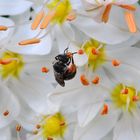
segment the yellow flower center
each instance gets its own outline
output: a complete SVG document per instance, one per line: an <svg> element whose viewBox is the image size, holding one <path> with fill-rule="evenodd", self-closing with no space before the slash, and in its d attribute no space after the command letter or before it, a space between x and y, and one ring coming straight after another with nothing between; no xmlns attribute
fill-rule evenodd
<svg viewBox="0 0 140 140"><path fill-rule="evenodd" d="M52 2L48 4L47 3L47 8L51 11L55 11L55 15L52 20L53 23L63 24L63 23L66 19L68 15L69 15L72 10L72 8L69 0L53 0L53 2Z"/></svg>
<svg viewBox="0 0 140 140"><path fill-rule="evenodd" d="M22 56L16 53L15 53L8 51L9 52L4 52L1 59L0 59L2 63L0 65L0 73L3 79L5 79L9 77L10 76L12 76L16 78L19 78L19 75L24 65L23 58Z"/></svg>
<svg viewBox="0 0 140 140"><path fill-rule="evenodd" d="M94 71L98 69L103 63L105 63L106 56L105 51L105 45L100 43L101 42L99 42L95 40L91 39L92 40L87 41L85 45L83 47L85 52L88 56L88 64L90 68Z"/></svg>
<svg viewBox="0 0 140 140"><path fill-rule="evenodd" d="M131 110L136 108L136 105L138 100L140 96L140 92L137 92L135 88L130 86L126 86L122 84L119 84L115 86L111 94L111 96L112 100L117 108L122 108L124 110L128 110L130 112Z"/></svg>
<svg viewBox="0 0 140 140"><path fill-rule="evenodd" d="M64 133L66 129L66 124L65 119L62 115L61 113L56 113L56 114L52 116L48 116L45 118L44 118L42 126L42 132L43 136L45 139L59 137L63 137Z"/></svg>

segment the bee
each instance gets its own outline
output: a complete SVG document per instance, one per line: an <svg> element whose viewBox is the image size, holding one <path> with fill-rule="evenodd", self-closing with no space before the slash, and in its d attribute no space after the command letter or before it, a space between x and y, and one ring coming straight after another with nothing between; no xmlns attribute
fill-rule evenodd
<svg viewBox="0 0 140 140"><path fill-rule="evenodd" d="M74 63L73 55L77 53L77 52L72 53L68 51L68 48L65 49L63 54L60 54L55 57L55 62L53 63L53 67L55 79L63 88L65 85L65 80L70 80L74 78L76 74L77 68L76 70L76 65Z"/></svg>

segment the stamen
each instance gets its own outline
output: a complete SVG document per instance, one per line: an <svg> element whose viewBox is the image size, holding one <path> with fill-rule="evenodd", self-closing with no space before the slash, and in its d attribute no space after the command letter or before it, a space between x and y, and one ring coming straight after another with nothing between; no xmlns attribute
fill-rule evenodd
<svg viewBox="0 0 140 140"><path fill-rule="evenodd" d="M100 80L99 76L96 76L92 81L93 84L98 84Z"/></svg>
<svg viewBox="0 0 140 140"><path fill-rule="evenodd" d="M135 22L134 15L130 12L126 11L125 14L125 19L126 21L130 32L135 33L137 30L136 23Z"/></svg>
<svg viewBox="0 0 140 140"><path fill-rule="evenodd" d="M42 67L42 73L48 73L49 71L49 69L45 67Z"/></svg>
<svg viewBox="0 0 140 140"><path fill-rule="evenodd" d="M20 132L22 128L21 125L17 124L16 127L16 131L19 132Z"/></svg>
<svg viewBox="0 0 140 140"><path fill-rule="evenodd" d="M133 96L133 99L131 99L135 102L139 101L140 97L139 99L139 96Z"/></svg>
<svg viewBox="0 0 140 140"><path fill-rule="evenodd" d="M49 137L48 136L47 140L53 140L53 138Z"/></svg>
<svg viewBox="0 0 140 140"><path fill-rule="evenodd" d="M47 28L48 25L55 15L55 14L54 10L53 12L48 13L48 15L46 15L46 16L42 22L41 26L40 24L40 29L44 29Z"/></svg>
<svg viewBox="0 0 140 140"><path fill-rule="evenodd" d="M121 93L124 94L128 94L128 89L126 88L122 90Z"/></svg>
<svg viewBox="0 0 140 140"><path fill-rule="evenodd" d="M9 115L9 111L7 109L3 114L5 117Z"/></svg>
<svg viewBox="0 0 140 140"><path fill-rule="evenodd" d="M107 22L109 18L109 16L112 6L112 4L108 4L106 7L104 12L102 16L102 20L104 23L108 23Z"/></svg>
<svg viewBox="0 0 140 140"><path fill-rule="evenodd" d="M36 16L31 26L32 31L33 30L36 30L44 16L44 11L43 10L39 12Z"/></svg>
<svg viewBox="0 0 140 140"><path fill-rule="evenodd" d="M88 80L85 76L86 75L81 75L80 78L81 83L85 86L88 86L89 85L89 81Z"/></svg>
<svg viewBox="0 0 140 140"><path fill-rule="evenodd" d="M41 127L40 123L39 125L38 123L36 126L37 129L40 129Z"/></svg>
<svg viewBox="0 0 140 140"><path fill-rule="evenodd" d="M60 125L60 126L64 126L65 124L65 122L61 122Z"/></svg>
<svg viewBox="0 0 140 140"><path fill-rule="evenodd" d="M107 115L109 110L109 108L107 104L104 104L103 108L101 112L101 115Z"/></svg>
<svg viewBox="0 0 140 140"><path fill-rule="evenodd" d="M76 19L76 15L75 12L71 12L67 17L66 19L69 21L74 21L72 20Z"/></svg>
<svg viewBox="0 0 140 140"><path fill-rule="evenodd" d="M131 11L135 11L136 9L136 7L132 5L117 5L120 7Z"/></svg>
<svg viewBox="0 0 140 140"><path fill-rule="evenodd" d="M36 130L32 132L35 136L36 135L38 134L38 131Z"/></svg>
<svg viewBox="0 0 140 140"><path fill-rule="evenodd" d="M9 28L6 26L1 26L0 24L0 31L5 31Z"/></svg>
<svg viewBox="0 0 140 140"><path fill-rule="evenodd" d="M11 58L7 59L3 59L3 61L1 58L0 63L2 65L6 65L11 63L12 61L13 63L13 59Z"/></svg>
<svg viewBox="0 0 140 140"><path fill-rule="evenodd" d="M81 49L76 52L80 55L83 55L84 53L85 52Z"/></svg>
<svg viewBox="0 0 140 140"><path fill-rule="evenodd" d="M92 51L93 56L94 55L98 55L99 53L99 51L97 49L93 48Z"/></svg>
<svg viewBox="0 0 140 140"><path fill-rule="evenodd" d="M119 60L114 59L113 61L112 59L112 65L115 67L119 66L121 64Z"/></svg>
<svg viewBox="0 0 140 140"><path fill-rule="evenodd" d="M30 45L40 43L40 39L34 38L32 39L30 39L19 42L19 45L23 46L26 45Z"/></svg>

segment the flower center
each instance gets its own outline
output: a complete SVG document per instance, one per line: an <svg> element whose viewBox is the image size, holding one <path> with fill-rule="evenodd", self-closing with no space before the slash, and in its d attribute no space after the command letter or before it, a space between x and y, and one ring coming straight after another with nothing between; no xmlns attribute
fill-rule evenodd
<svg viewBox="0 0 140 140"><path fill-rule="evenodd" d="M55 13L55 14L52 20L53 23L57 23L61 24L65 21L67 17L70 13L72 10L72 8L69 0L53 0L53 2L52 2L48 4L47 3L47 7L50 11L54 11Z"/></svg>
<svg viewBox="0 0 140 140"><path fill-rule="evenodd" d="M112 100L114 103L116 107L121 108L124 110L126 110L131 111L132 109L136 108L137 101L139 100L140 92L137 92L135 88L130 86L126 86L122 84L119 84L115 86L112 92L111 96Z"/></svg>
<svg viewBox="0 0 140 140"><path fill-rule="evenodd" d="M0 64L0 73L3 79L5 79L9 77L10 76L14 76L12 77L18 78L21 71L24 65L23 59L22 56L16 53L15 53L8 51L9 52L5 52L2 54L2 58L0 60L1 64L0 62L1 66Z"/></svg>
<svg viewBox="0 0 140 140"><path fill-rule="evenodd" d="M42 133L44 138L46 139L58 137L63 137L64 133L66 129L66 124L65 119L62 115L61 113L56 113L56 114L50 117L47 116L44 120L41 129L42 127Z"/></svg>
<svg viewBox="0 0 140 140"><path fill-rule="evenodd" d="M101 42L99 42L95 40L91 39L92 40L87 41L83 47L83 48L85 52L88 56L88 64L90 68L94 71L98 69L103 63L105 63L106 56L105 51L105 45L100 43Z"/></svg>

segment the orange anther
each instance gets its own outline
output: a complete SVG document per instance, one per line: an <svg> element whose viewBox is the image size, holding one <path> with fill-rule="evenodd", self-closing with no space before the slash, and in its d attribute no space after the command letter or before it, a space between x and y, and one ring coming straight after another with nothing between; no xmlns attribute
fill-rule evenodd
<svg viewBox="0 0 140 140"><path fill-rule="evenodd" d="M40 129L41 127L40 123L39 125L38 123L36 126L37 129Z"/></svg>
<svg viewBox="0 0 140 140"><path fill-rule="evenodd" d="M105 115L108 114L109 108L107 104L104 104L103 108L101 112L101 115Z"/></svg>
<svg viewBox="0 0 140 140"><path fill-rule="evenodd" d="M6 31L8 28L9 27L3 26L0 25L0 31Z"/></svg>
<svg viewBox="0 0 140 140"><path fill-rule="evenodd" d="M97 51L94 47L92 50L92 54L94 55L98 55L99 54L98 49Z"/></svg>
<svg viewBox="0 0 140 140"><path fill-rule="evenodd" d="M69 21L73 21L76 17L76 14L73 12L71 12L67 17L66 19Z"/></svg>
<svg viewBox="0 0 140 140"><path fill-rule="evenodd" d="M140 97L139 99L139 96L133 96L132 100L135 101L133 102L139 101Z"/></svg>
<svg viewBox="0 0 140 140"><path fill-rule="evenodd" d="M137 29L134 16L133 13L126 11L125 14L125 18L130 32L134 33L138 30Z"/></svg>
<svg viewBox="0 0 140 140"><path fill-rule="evenodd" d="M51 21L54 17L55 16L55 12L51 12L47 14L42 22L40 26L40 29L44 29L47 28L47 27Z"/></svg>
<svg viewBox="0 0 140 140"><path fill-rule="evenodd" d="M5 117L9 115L9 111L7 109L3 114Z"/></svg>
<svg viewBox="0 0 140 140"><path fill-rule="evenodd" d="M0 63L2 65L6 65L11 63L12 61L13 63L13 59L4 59L2 60L1 58Z"/></svg>
<svg viewBox="0 0 140 140"><path fill-rule="evenodd" d="M128 89L126 88L122 90L121 93L124 94L128 94Z"/></svg>
<svg viewBox="0 0 140 140"><path fill-rule="evenodd" d="M44 16L44 11L43 10L39 12L36 16L31 26L32 31L33 30L37 29L37 28L39 25Z"/></svg>
<svg viewBox="0 0 140 140"><path fill-rule="evenodd" d="M65 124L65 122L61 122L60 125L60 126L64 126Z"/></svg>
<svg viewBox="0 0 140 140"><path fill-rule="evenodd" d="M45 67L42 67L42 73L48 73L49 71L49 69Z"/></svg>
<svg viewBox="0 0 140 140"><path fill-rule="evenodd" d="M107 23L108 22L109 16L112 6L112 4L108 4L106 7L102 16L102 22Z"/></svg>
<svg viewBox="0 0 140 140"><path fill-rule="evenodd" d="M115 67L120 65L121 64L119 60L114 59L113 61L112 59L112 65L115 66Z"/></svg>
<svg viewBox="0 0 140 140"><path fill-rule="evenodd" d="M19 42L19 45L23 46L26 45L30 45L40 43L40 39L34 38L32 39L30 39Z"/></svg>
<svg viewBox="0 0 140 140"><path fill-rule="evenodd" d="M16 130L17 132L21 131L22 128L21 125L17 124L16 126Z"/></svg>
<svg viewBox="0 0 140 140"><path fill-rule="evenodd" d="M53 140L53 138L49 137L48 136L47 140Z"/></svg>
<svg viewBox="0 0 140 140"><path fill-rule="evenodd" d="M117 5L120 7L131 11L135 11L136 9L136 7L132 5Z"/></svg>
<svg viewBox="0 0 140 140"><path fill-rule="evenodd" d="M84 54L84 51L81 49L76 52L80 55Z"/></svg>
<svg viewBox="0 0 140 140"><path fill-rule="evenodd" d="M92 81L93 84L98 84L100 80L99 76L96 76Z"/></svg>
<svg viewBox="0 0 140 140"><path fill-rule="evenodd" d="M89 81L88 80L85 76L86 75L81 75L80 78L81 83L85 86L88 86L89 85Z"/></svg>

